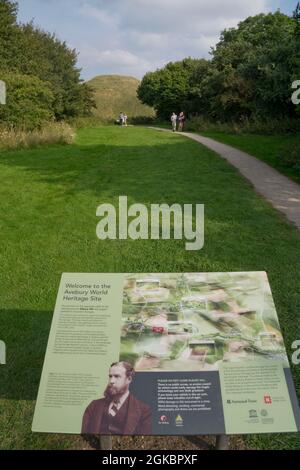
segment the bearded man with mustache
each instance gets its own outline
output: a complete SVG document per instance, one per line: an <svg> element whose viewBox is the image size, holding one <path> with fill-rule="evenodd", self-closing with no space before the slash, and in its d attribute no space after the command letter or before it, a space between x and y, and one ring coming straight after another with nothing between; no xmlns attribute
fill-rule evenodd
<svg viewBox="0 0 300 470"><path fill-rule="evenodd" d="M104 398L92 401L85 411L82 422L82 434L111 435L150 435L152 430L152 425L151 410L149 406L141 402L130 393L129 388L134 376L134 370L131 364L127 362L113 363L109 371L109 381L104 393Z"/></svg>

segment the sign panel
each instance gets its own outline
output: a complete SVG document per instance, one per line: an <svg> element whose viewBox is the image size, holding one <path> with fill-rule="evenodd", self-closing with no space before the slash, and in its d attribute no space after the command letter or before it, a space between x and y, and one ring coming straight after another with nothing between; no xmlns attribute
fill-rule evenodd
<svg viewBox="0 0 300 470"><path fill-rule="evenodd" d="M276 311L266 273L262 272L238 273L102 274L63 274L58 294L41 380L32 429L37 432L132 435L181 435L297 432L300 428L299 407Z"/></svg>

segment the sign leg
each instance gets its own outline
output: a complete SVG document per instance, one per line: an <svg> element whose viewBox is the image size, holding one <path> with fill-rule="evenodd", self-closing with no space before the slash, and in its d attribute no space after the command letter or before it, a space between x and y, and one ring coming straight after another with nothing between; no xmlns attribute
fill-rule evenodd
<svg viewBox="0 0 300 470"><path fill-rule="evenodd" d="M229 450L229 437L226 435L218 435L220 436L216 436L216 450Z"/></svg>
<svg viewBox="0 0 300 470"><path fill-rule="evenodd" d="M100 449L103 450L112 450L113 446L112 441L112 436L110 435L106 436L100 436L99 441L100 439Z"/></svg>

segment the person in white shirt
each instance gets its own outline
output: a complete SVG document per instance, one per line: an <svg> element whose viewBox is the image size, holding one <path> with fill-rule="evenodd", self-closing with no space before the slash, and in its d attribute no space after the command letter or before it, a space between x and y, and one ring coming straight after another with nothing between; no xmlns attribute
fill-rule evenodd
<svg viewBox="0 0 300 470"><path fill-rule="evenodd" d="M173 132L176 132L177 128L177 117L176 113L173 112L172 117L171 115L171 120Z"/></svg>

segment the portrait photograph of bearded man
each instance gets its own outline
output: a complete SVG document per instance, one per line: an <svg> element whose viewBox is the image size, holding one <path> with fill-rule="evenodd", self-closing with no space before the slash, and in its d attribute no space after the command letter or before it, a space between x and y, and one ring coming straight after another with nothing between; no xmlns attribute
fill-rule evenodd
<svg viewBox="0 0 300 470"><path fill-rule="evenodd" d="M104 392L104 397L93 401L89 404L84 413L82 423L82 434L109 435L151 435L152 431L152 423L151 410L149 406L139 400L130 393L129 387L133 380L135 373L133 366L127 362L119 362L111 365L109 372L109 379L108 384Z"/></svg>

